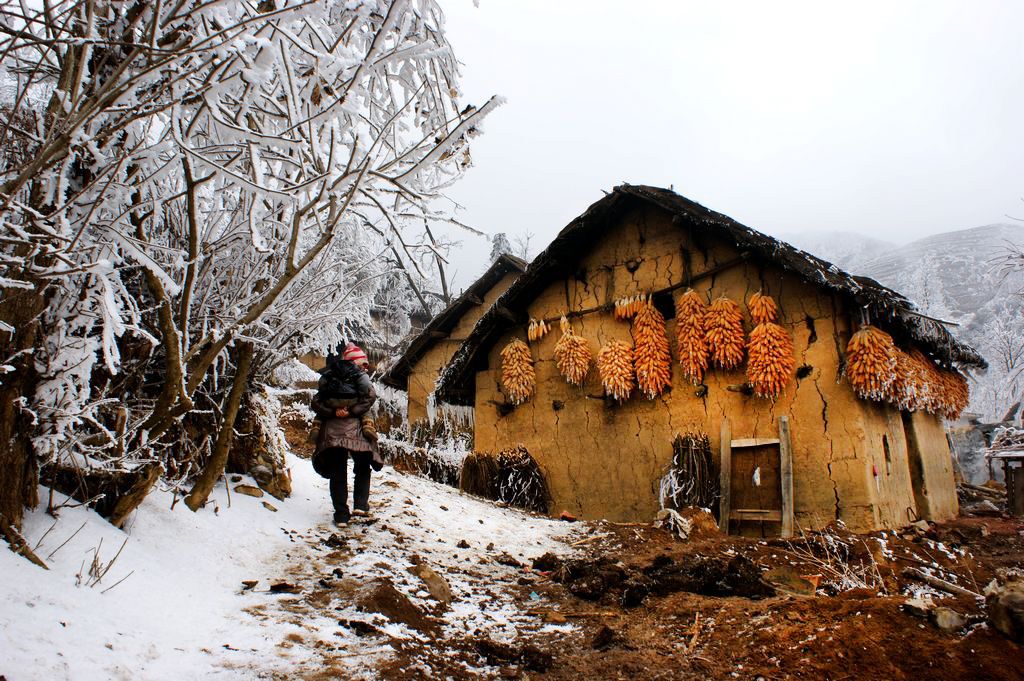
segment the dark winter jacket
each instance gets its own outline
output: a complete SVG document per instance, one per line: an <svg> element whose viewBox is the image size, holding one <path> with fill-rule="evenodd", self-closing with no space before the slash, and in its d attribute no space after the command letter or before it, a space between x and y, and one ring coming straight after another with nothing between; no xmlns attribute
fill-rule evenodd
<svg viewBox="0 0 1024 681"><path fill-rule="evenodd" d="M360 372L365 378L368 392L363 396L356 398L348 408L349 415L341 418L335 416L335 407L329 407L319 402L319 395L312 400L311 407L321 424L317 438L314 458L327 450L340 448L353 452L368 452L372 454L374 466L378 471L384 460L379 455L377 444L366 437L363 432L362 418L370 409L377 397L365 373Z"/></svg>

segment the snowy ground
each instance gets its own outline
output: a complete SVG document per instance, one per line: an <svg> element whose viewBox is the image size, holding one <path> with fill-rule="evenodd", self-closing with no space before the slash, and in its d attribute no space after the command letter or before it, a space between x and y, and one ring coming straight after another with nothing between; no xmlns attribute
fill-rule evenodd
<svg viewBox="0 0 1024 681"><path fill-rule="evenodd" d="M510 589L492 588L496 581L514 579L517 568L497 562L510 556L523 561L551 550L566 554L577 527L498 507L431 482L387 469L375 475L371 499L377 520L340 529L331 526L326 482L313 474L309 462L292 456L293 497L284 502L231 494L221 484L207 508L195 515L165 492L153 492L121 533L88 509L64 507L56 521L42 510L27 515L24 534L51 569L45 571L3 549L0 556L0 674L10 681L41 679L220 679L293 678L327 665L352 677L375 678L377 668L395 653L394 641L425 641L423 632L356 608L357 594L369 584L388 582L437 623L441 639L472 634L508 641L523 627L542 633L564 631L569 625L544 625ZM449 608L431 598L419 577L407 572L414 561L430 566L448 581L455 598ZM350 628L339 627L339 620L367 622L387 637L361 637ZM296 594L269 593L270 584L285 581L295 585ZM114 561L96 585L88 574L95 555L101 570ZM254 589L243 589L243 580L259 580Z"/></svg>

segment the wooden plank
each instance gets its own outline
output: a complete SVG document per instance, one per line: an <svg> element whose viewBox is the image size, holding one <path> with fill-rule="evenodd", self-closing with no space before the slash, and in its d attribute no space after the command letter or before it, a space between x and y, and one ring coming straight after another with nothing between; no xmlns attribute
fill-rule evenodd
<svg viewBox="0 0 1024 681"><path fill-rule="evenodd" d="M737 509L730 512L730 518L734 520L748 520L774 522L781 522L783 513L777 510L755 509Z"/></svg>
<svg viewBox="0 0 1024 681"><path fill-rule="evenodd" d="M780 440L776 438L744 438L740 439L733 439L731 442L731 449L753 447L768 446L780 444Z"/></svg>
<svg viewBox="0 0 1024 681"><path fill-rule="evenodd" d="M720 433L720 504L719 526L720 531L729 534L730 507L731 457L731 432L729 423L727 418L723 418Z"/></svg>
<svg viewBox="0 0 1024 681"><path fill-rule="evenodd" d="M789 421L788 416L782 415L779 419L780 475L781 481L782 507L781 520L782 524L781 533L781 538L791 538L794 533L793 467L792 456L792 450Z"/></svg>

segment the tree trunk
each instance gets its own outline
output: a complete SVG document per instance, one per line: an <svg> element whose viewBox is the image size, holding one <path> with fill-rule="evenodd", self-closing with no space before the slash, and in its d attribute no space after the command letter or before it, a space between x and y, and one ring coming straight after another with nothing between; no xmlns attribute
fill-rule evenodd
<svg viewBox="0 0 1024 681"><path fill-rule="evenodd" d="M219 478L224 472L233 438L234 426L248 379L254 348L252 342L239 343L236 372L223 414L223 418L213 452L197 478L190 493L185 499L185 503L192 511L196 511L204 505Z"/></svg>
<svg viewBox="0 0 1024 681"><path fill-rule="evenodd" d="M31 399L35 389L36 375L32 350L37 340L38 318L46 303L45 288L32 289L8 288L3 290L3 298L0 302L0 320L14 328L13 332L0 332L0 361L12 366L14 370L0 376L0 518L15 527L20 527L25 508L38 504L38 467L31 441L32 426L21 408L21 398Z"/></svg>

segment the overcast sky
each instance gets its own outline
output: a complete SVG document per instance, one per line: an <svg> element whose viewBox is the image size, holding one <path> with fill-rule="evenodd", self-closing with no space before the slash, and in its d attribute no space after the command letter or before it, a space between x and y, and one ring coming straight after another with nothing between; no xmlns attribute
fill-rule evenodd
<svg viewBox="0 0 1024 681"><path fill-rule="evenodd" d="M533 233L536 252L605 191L622 182L665 186L768 234L844 229L902 243L929 234L1007 221L1006 214L1024 216L1024 38L1024 3L1016 0L964 2L647 2L500 0L440 0L447 14L448 36L463 66L465 100L479 104L495 93L509 100L489 117L473 147L474 166L450 194L465 207L461 219L488 232ZM490 247L484 240L466 236L455 260L460 286L479 273Z"/></svg>

